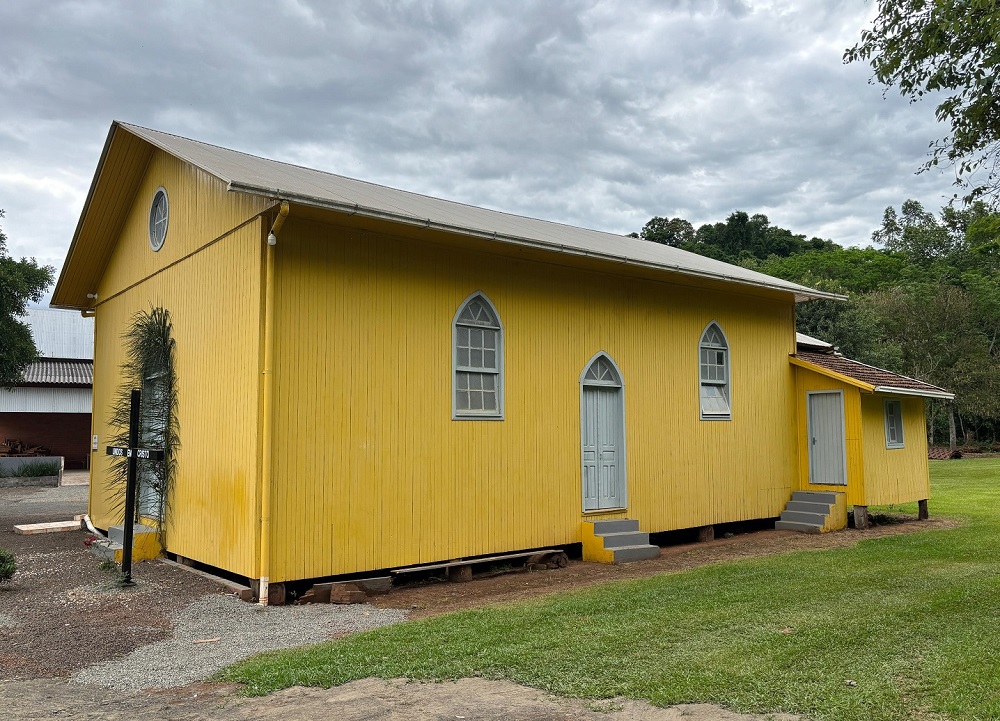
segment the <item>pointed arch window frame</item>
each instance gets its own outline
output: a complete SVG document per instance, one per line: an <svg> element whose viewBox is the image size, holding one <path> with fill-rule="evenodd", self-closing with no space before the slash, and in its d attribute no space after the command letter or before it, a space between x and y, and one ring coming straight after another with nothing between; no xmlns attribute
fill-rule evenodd
<svg viewBox="0 0 1000 721"><path fill-rule="evenodd" d="M625 377L618 364L608 352L601 350L596 353L586 362L579 377L580 393L580 434L581 506L583 514L613 512L628 509L627 424L625 386ZM588 387L617 389L618 400L621 417L621 465L621 484L619 489L621 504L620 508L587 509L583 475L585 434L584 424L585 404L584 391ZM588 372L601 359L605 359L616 377L613 381L603 381L599 379L588 379Z"/></svg>
<svg viewBox="0 0 1000 721"><path fill-rule="evenodd" d="M481 291L476 291L464 299L459 305L452 322L452 357L451 390L452 420L472 420L496 421L505 420L505 360L504 356L505 330L501 317L494 303ZM469 364L460 364L460 351L459 342L460 328L479 328L486 330L495 331L495 369ZM460 409L459 392L468 392L468 389L460 389L460 373L480 376L491 375L495 378L496 410L474 409ZM480 325L462 321L462 316L468 306L475 300L480 300L492 315L496 325Z"/></svg>
<svg viewBox="0 0 1000 721"><path fill-rule="evenodd" d="M699 337L698 348L698 396L699 418L706 421L732 421L732 413L731 346L727 336L718 321L712 320L705 327ZM713 328L717 331L723 345L706 343L706 337ZM706 404L717 406L720 395L726 406L726 410L706 410ZM706 358L705 351L723 354L723 358ZM724 377L719 377L720 369Z"/></svg>

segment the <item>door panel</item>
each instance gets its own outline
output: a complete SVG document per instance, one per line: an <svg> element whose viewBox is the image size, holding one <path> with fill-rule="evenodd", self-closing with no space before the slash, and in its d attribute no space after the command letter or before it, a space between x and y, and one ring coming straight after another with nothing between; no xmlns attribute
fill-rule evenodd
<svg viewBox="0 0 1000 721"><path fill-rule="evenodd" d="M601 508L600 501L600 488L598 436L598 394L592 389L585 388L583 394L582 434L583 469L584 510L597 510Z"/></svg>
<svg viewBox="0 0 1000 721"><path fill-rule="evenodd" d="M843 395L840 391L813 393L808 394L808 416L810 483L829 485L846 485L846 450Z"/></svg>
<svg viewBox="0 0 1000 721"><path fill-rule="evenodd" d="M624 475L621 468L623 442L621 388L584 386L582 397L582 442L584 510L597 510L607 508L619 508L624 506Z"/></svg>

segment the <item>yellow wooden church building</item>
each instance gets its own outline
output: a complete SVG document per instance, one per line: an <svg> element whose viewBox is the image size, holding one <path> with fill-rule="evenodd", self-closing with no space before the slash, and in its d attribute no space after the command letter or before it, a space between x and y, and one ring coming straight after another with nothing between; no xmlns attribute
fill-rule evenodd
<svg viewBox="0 0 1000 721"><path fill-rule="evenodd" d="M108 482L111 464L103 449L115 432L111 410L127 361L124 339L138 314L161 308L169 314L177 438L170 498L158 508L147 487L145 517L163 525L166 550L261 585L327 577L578 543L597 561L649 556L645 533L780 516L796 492L819 488L850 504L923 500L929 497L921 396L944 393L930 386L859 385L796 355L795 304L832 295L655 243L445 201L266 159L115 121L107 141L52 300L55 307L79 309L96 318L91 519L102 530L122 521ZM864 443L879 447L889 417L906 432L861 472L861 445L846 461L864 422L873 428ZM146 369L140 383L155 396L164 370ZM806 407L812 392L839 391L839 401ZM834 458L845 473L809 475ZM906 465L905 484L886 469ZM863 400L877 389L890 403Z"/></svg>

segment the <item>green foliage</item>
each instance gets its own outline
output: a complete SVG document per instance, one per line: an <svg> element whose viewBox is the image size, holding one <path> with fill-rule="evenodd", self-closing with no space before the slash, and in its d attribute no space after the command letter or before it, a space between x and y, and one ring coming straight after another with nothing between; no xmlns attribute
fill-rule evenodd
<svg viewBox="0 0 1000 721"><path fill-rule="evenodd" d="M669 220L659 217L654 217L644 226L639 236L643 239L649 241L672 246L679 246L695 241L695 230L690 222L681 218L674 218Z"/></svg>
<svg viewBox="0 0 1000 721"><path fill-rule="evenodd" d="M0 477L35 477L54 476L59 475L60 465L59 461L30 461L20 465L16 469L6 470L0 469Z"/></svg>
<svg viewBox="0 0 1000 721"><path fill-rule="evenodd" d="M159 518L166 518L171 500L173 483L176 476L177 452L180 446L177 413L178 398L175 371L175 343L172 336L170 313L161 307L135 313L122 338L126 359L121 368L122 380L112 405L110 423L113 430L111 445L127 447L129 439L131 393L133 389L141 390L141 411L140 446L164 449L164 461L139 460L140 485L148 487L157 501ZM109 479L109 490L119 513L123 514L128 464L128 458L114 458ZM160 524L162 534L167 524Z"/></svg>
<svg viewBox="0 0 1000 721"><path fill-rule="evenodd" d="M935 113L938 120L950 126L950 133L931 144L932 153L922 169L926 170L943 163L955 167L957 185L969 189L967 199L985 196L996 198L1000 189L1000 98L995 74L1000 63L1000 6L993 0L879 0L877 15L871 28L862 31L860 42L845 51L844 62L869 61L874 72L873 80L888 87L897 87L902 95L915 101L931 94L939 101Z"/></svg>
<svg viewBox="0 0 1000 721"><path fill-rule="evenodd" d="M993 622L1000 562L1000 459L932 462L933 512L964 515L966 525L955 529L867 539L850 548L798 552L716 565L634 581L620 581L571 593L400 624L313 647L265 654L227 669L222 678L247 684L247 692L259 694L294 685L329 686L368 676L441 680L465 677L503 678L571 697L645 699L654 704L716 703L741 712L791 712L817 720L872 721L925 718L984 719L1000 717L1000 625Z"/></svg>
<svg viewBox="0 0 1000 721"><path fill-rule="evenodd" d="M0 229L0 337L3 341L0 345L0 388L9 388L20 382L27 366L37 359L38 355L28 325L20 320L27 308L27 303L40 301L45 291L52 282L55 270L49 266L39 266L34 258L15 260L7 252L6 237ZM4 215L0 209L0 219Z"/></svg>
<svg viewBox="0 0 1000 721"><path fill-rule="evenodd" d="M16 560L13 554L0 547L0 583L5 583L10 581L16 572Z"/></svg>

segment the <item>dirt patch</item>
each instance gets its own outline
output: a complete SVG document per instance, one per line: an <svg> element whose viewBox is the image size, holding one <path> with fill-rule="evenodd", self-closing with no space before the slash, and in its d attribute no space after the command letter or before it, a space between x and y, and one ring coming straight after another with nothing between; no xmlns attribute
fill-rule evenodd
<svg viewBox="0 0 1000 721"><path fill-rule="evenodd" d="M281 721L291 718L335 718L339 721L382 719L390 721L437 721L441 719L474 719L478 721L563 721L570 719L585 721L718 721L794 721L800 717L781 714L767 717L736 714L712 705L692 704L659 709L644 702L620 699L593 702L555 697L538 690L507 682L470 679L440 683L414 683L398 680L365 679L330 689L294 687L260 698L242 698L232 686L198 684L174 690L122 697L102 690L38 681L0 684L0 708L5 708L5 719L12 721L70 716L83 720L130 721L137 717L178 720L215 719L222 721L242 721L247 718Z"/></svg>
<svg viewBox="0 0 1000 721"><path fill-rule="evenodd" d="M916 521L914 516L894 515L892 524L879 526L863 531L848 529L833 533L811 535L788 531L768 530L705 542L663 547L658 558L619 566L572 561L563 569L531 571L479 579L466 583L437 582L398 588L388 595L373 599L372 603L378 607L410 609L412 619L472 608L575 590L602 583L625 579L646 578L664 573L677 572L716 563L800 551L850 547L864 540L900 534L956 527L956 522L933 518L927 521Z"/></svg>
<svg viewBox="0 0 1000 721"><path fill-rule="evenodd" d="M135 565L136 587L125 589L117 587L114 576L101 570L99 560L83 545L89 535L78 531L25 536L12 533L13 524L71 519L86 510L87 486L48 489L36 488L0 489L0 546L14 553L19 568L11 584L0 584L0 680L64 677L99 660L124 655L140 647L171 636L171 615L197 598L221 591L218 585L154 561Z"/></svg>

